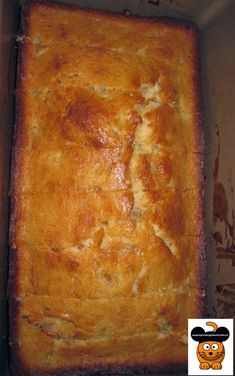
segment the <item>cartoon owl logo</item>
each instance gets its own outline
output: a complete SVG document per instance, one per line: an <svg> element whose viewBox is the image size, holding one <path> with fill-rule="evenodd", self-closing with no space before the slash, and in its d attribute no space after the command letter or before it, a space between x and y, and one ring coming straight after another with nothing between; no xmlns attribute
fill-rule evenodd
<svg viewBox="0 0 235 376"><path fill-rule="evenodd" d="M226 341L229 337L229 330L225 327L219 327L213 322L207 322L206 325L213 327L213 331L206 332L202 327L195 327L191 332L191 336L193 340L199 342L197 349L197 357L200 363L199 367L203 370L211 369L218 370L222 368L222 363L224 359L225 355L225 350L224 346L222 342Z"/></svg>

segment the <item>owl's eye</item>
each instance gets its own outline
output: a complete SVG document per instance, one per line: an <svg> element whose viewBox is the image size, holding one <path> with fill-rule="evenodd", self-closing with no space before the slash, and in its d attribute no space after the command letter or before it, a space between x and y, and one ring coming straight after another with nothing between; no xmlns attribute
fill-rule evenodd
<svg viewBox="0 0 235 376"><path fill-rule="evenodd" d="M219 347L218 344L214 343L214 345L213 343L211 347L212 349L213 350L218 350Z"/></svg>
<svg viewBox="0 0 235 376"><path fill-rule="evenodd" d="M204 351L205 350L209 350L210 349L210 345L207 343L206 342L203 346Z"/></svg>

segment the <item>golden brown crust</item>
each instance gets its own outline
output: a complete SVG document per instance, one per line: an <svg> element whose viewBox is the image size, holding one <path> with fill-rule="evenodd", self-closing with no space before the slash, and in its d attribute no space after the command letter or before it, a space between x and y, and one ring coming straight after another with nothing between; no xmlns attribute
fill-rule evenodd
<svg viewBox="0 0 235 376"><path fill-rule="evenodd" d="M11 192L11 214L10 237L11 249L10 288L10 302L12 361L15 375L56 374L60 375L79 374L106 374L122 372L168 371L186 364L186 346L187 318L203 315L204 278L203 147L202 135L197 30L191 23L168 19L144 19L82 9L46 1L26 1L24 9L18 71L16 121Z"/></svg>

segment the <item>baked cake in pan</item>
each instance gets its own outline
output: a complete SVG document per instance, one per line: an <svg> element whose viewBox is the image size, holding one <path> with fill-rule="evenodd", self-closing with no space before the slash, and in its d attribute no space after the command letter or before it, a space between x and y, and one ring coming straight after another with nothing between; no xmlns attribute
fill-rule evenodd
<svg viewBox="0 0 235 376"><path fill-rule="evenodd" d="M203 226L203 149L199 87L198 38L196 27L190 23L173 19L153 19L130 17L44 1L27 1L22 12L22 32L19 37L19 53L15 133L12 170L10 242L11 246L10 287L10 324L11 364L14 375L78 375L84 371L90 374L148 371L160 372L179 371L187 365L187 318L203 316L204 231Z"/></svg>

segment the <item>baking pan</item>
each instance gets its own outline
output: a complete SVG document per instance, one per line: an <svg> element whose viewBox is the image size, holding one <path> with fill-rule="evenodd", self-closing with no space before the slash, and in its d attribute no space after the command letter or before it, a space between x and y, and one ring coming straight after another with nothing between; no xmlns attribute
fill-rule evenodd
<svg viewBox="0 0 235 376"><path fill-rule="evenodd" d="M201 75L204 109L203 124L205 136L205 184L206 188L205 203L206 227L207 281L207 289L206 293L208 317L231 318L235 317L235 195L234 191L235 183L235 72L235 0L118 0L113 1L107 0L64 0L63 2L76 4L87 7L143 16L170 16L193 20L197 23L200 29L201 69ZM0 94L0 375L6 376L10 375L8 368L8 359L7 336L8 332L7 311L8 234L8 224L9 202L8 194L12 132L14 116L14 95L16 58L17 52L15 42L18 28L21 0L0 0L0 75L1 79Z"/></svg>

